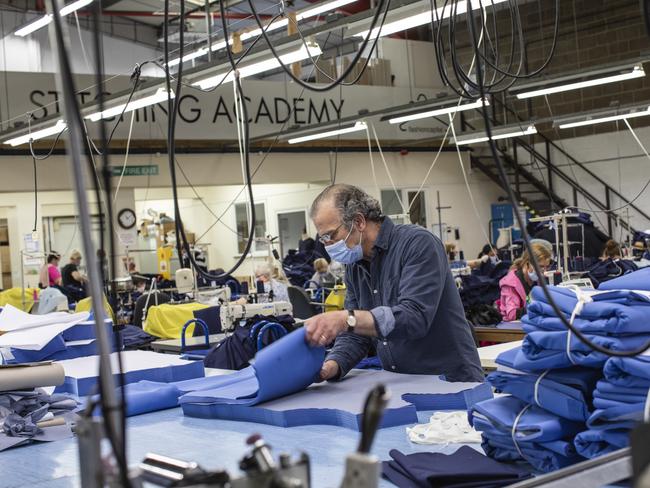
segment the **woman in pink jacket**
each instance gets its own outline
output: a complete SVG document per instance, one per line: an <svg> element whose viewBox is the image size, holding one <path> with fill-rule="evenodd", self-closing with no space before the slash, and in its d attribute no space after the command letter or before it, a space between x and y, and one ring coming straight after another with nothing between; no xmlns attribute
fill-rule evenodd
<svg viewBox="0 0 650 488"><path fill-rule="evenodd" d="M500 298L497 302L496 305L504 321L513 321L518 320L526 313L527 299L533 286L537 283L539 279L532 265L528 251L525 251L521 258L515 260L508 274L500 280ZM550 265L552 257L549 249L543 245L534 242L531 246L535 257L541 269L545 272Z"/></svg>

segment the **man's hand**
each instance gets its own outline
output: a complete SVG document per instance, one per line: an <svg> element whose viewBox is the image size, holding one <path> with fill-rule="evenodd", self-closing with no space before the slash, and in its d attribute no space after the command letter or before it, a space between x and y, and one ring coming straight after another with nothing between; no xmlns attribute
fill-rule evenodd
<svg viewBox="0 0 650 488"><path fill-rule="evenodd" d="M324 346L331 343L339 334L347 330L347 321L348 311L337 311L333 312L323 313L315 316L306 321L305 326L306 338L307 342L313 346Z"/></svg>
<svg viewBox="0 0 650 488"><path fill-rule="evenodd" d="M339 365L333 360L326 360L323 365L320 372L320 381L326 381L333 378L337 377L339 374Z"/></svg>

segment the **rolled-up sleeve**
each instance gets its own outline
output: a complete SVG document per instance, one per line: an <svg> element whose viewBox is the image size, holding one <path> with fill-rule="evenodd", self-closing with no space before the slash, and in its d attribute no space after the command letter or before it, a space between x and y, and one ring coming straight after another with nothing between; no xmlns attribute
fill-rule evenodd
<svg viewBox="0 0 650 488"><path fill-rule="evenodd" d="M395 306L381 306L373 308L371 312L375 319L377 334L383 338L398 339L407 337L412 340L424 337L428 332L438 307L444 288L447 269L446 257L441 243L436 240L432 234L420 233L410 241L402 258L400 280L396 284L398 292L398 300Z"/></svg>
<svg viewBox="0 0 650 488"><path fill-rule="evenodd" d="M334 360L339 366L339 376L335 379L341 379L367 355L371 344L371 339L352 333L347 332L338 336L333 347L327 356L325 360ZM346 273L346 289L345 308L348 310L354 310L359 309L358 300L355 294L354 289L349 280L349 273Z"/></svg>

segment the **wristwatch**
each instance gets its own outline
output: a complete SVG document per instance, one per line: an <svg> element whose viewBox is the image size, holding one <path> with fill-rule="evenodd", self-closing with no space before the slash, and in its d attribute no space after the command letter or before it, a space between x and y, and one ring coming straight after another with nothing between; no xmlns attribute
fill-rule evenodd
<svg viewBox="0 0 650 488"><path fill-rule="evenodd" d="M347 332L354 332L355 328L357 324L357 318L356 318L354 310L348 310L348 316L346 322L348 326Z"/></svg>

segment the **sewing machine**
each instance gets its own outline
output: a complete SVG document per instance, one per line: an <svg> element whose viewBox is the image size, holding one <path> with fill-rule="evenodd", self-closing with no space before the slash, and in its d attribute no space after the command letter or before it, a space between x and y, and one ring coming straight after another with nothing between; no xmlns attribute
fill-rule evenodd
<svg viewBox="0 0 650 488"><path fill-rule="evenodd" d="M292 305L288 302L271 302L269 303L255 303L242 305L240 304L230 303L222 305L220 309L220 318L223 332L233 331L238 322L258 315L267 316L293 315L293 310Z"/></svg>

